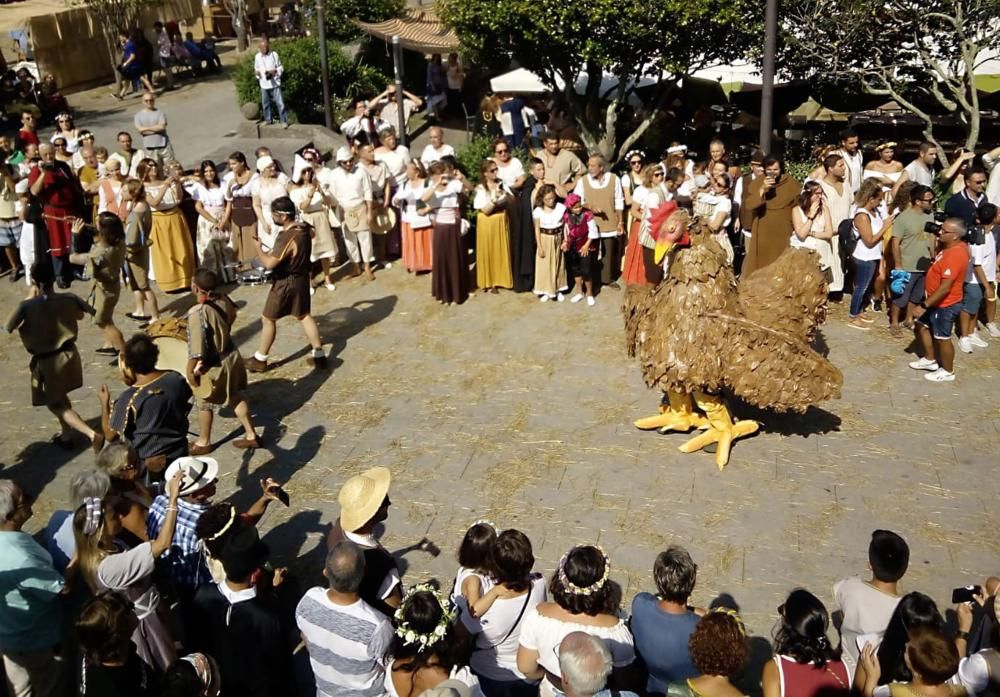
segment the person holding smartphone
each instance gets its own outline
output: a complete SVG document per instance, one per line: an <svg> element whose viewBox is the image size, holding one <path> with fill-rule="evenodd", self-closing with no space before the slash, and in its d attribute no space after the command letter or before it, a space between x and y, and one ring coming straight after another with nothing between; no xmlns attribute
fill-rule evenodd
<svg viewBox="0 0 1000 697"><path fill-rule="evenodd" d="M741 275L745 276L775 261L788 246L794 229L792 213L798 202L802 188L800 182L785 173L783 161L773 154L763 159L764 176L751 182L743 204L750 214L751 236L746 242L746 257L743 263Z"/></svg>

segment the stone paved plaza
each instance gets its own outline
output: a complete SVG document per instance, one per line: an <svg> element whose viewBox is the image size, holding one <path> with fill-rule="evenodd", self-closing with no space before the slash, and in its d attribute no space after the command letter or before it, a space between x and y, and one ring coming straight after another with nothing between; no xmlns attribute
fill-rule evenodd
<svg viewBox="0 0 1000 697"><path fill-rule="evenodd" d="M894 339L882 328L863 333L846 327L844 306L833 307L821 340L845 375L842 399L820 405L803 416L767 417L760 435L736 443L729 468L718 473L711 454L681 455L676 449L686 436L637 432L631 420L654 412L660 395L645 388L637 367L624 353L619 291L603 292L596 307L538 302L529 295L477 296L461 307L443 308L431 299L429 276L412 277L397 265L370 283L342 279L334 292L318 290L313 306L332 360L329 373L312 373L305 364L305 342L294 320L281 323L274 355L288 361L265 375L253 377L248 395L269 446L247 455L225 443L215 453L223 468L218 494L244 506L257 496L262 476L288 482L292 508L273 507L261 525L278 562L292 563L311 579L320 566L322 535L337 512L336 493L346 478L370 466L385 465L393 470L392 509L383 540L390 549L402 550L427 536L443 548L438 559L419 551L404 552L407 584L435 575L451 585L455 550L466 527L479 517L524 530L534 543L538 569L548 574L569 545L597 541L608 551L627 600L639 590L652 589L651 566L656 553L673 542L688 547L701 569L693 601L705 605L724 592L740 604L752 632L767 637L785 592L806 585L832 606L830 586L838 577L865 572L869 531L882 526L901 532L912 545L911 568L902 585L948 601L951 588L1000 572L996 504L1000 483L992 477L1000 417L994 398L1000 366L1000 344L956 360L957 382L933 385L908 368L907 339ZM6 389L0 392L0 477L14 477L40 496L29 531L42 529L51 511L65 505L70 476L93 460L89 449L68 453L47 442L57 428L45 408L30 409L27 357L16 335L0 340L0 364ZM190 132L198 141L181 148L185 161L237 145L251 152L254 143L227 140L239 118L229 83L208 83L162 97L177 142ZM84 418L97 422L96 388L103 382L120 391L117 370L95 354L99 331L87 324L80 339L86 385L72 395ZM233 297L245 303L234 334L245 356L255 349L265 288L240 288ZM99 144L130 122L137 100L110 108L82 105L99 123ZM0 306L11 311L24 289L0 279ZM238 437L235 419L218 419L215 437ZM163 303L172 313L184 312L191 300L173 295ZM116 315L127 335L132 328L124 299ZM268 143L281 153L289 141Z"/></svg>

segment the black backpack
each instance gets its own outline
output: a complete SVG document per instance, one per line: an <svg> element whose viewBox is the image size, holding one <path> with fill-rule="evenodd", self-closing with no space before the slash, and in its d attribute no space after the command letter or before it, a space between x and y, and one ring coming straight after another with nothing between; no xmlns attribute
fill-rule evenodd
<svg viewBox="0 0 1000 697"><path fill-rule="evenodd" d="M850 259L853 255L856 246L859 238L854 234L853 225L853 218L845 218L838 226L837 233L839 240L839 248L842 259Z"/></svg>

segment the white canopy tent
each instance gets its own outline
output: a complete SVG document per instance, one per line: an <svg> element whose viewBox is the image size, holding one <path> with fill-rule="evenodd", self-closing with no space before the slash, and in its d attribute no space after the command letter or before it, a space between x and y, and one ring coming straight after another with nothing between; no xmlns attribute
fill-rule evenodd
<svg viewBox="0 0 1000 697"><path fill-rule="evenodd" d="M495 77L490 80L490 85L493 93L540 94L551 90L537 74L524 68L518 68L514 70ZM602 78L600 92L603 96L618 84L618 78L606 72ZM587 86L588 75L584 74L578 78L574 88L578 94L583 94ZM655 84L656 80L651 77L643 77L636 83L639 88ZM629 97L629 102L635 105L641 105L641 101L633 94ZM556 76L556 85L559 90L563 90L565 82Z"/></svg>

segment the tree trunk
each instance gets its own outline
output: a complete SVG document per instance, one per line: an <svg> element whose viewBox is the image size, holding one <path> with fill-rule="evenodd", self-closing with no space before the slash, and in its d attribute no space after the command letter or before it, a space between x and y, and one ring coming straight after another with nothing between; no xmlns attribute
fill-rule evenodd
<svg viewBox="0 0 1000 697"><path fill-rule="evenodd" d="M118 63L118 54L114 44L113 38L105 36L105 42L114 76L115 93L120 95L124 81L121 74L117 69Z"/></svg>

